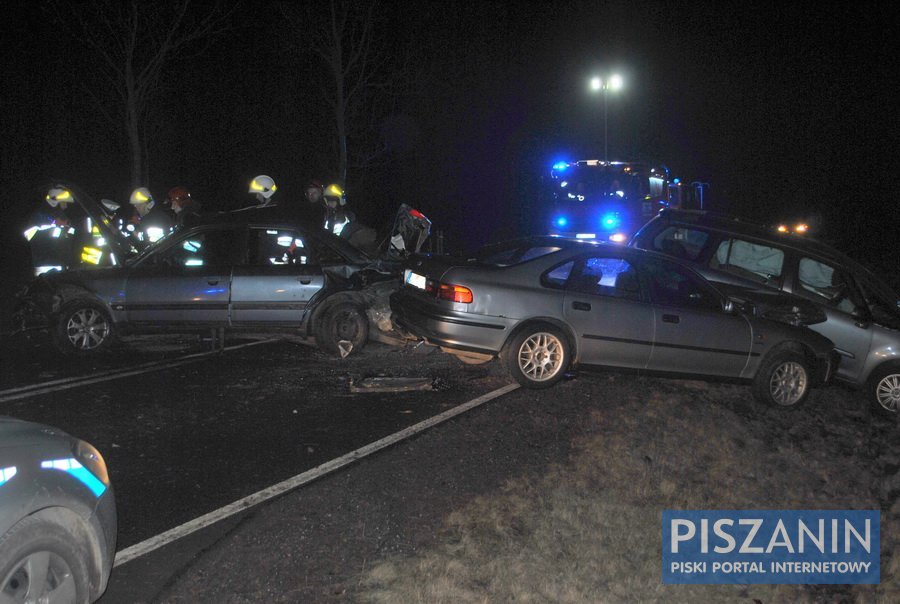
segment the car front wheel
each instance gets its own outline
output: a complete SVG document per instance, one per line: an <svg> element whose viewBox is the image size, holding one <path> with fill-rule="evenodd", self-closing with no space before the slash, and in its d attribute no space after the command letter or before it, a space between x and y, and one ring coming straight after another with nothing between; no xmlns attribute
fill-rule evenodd
<svg viewBox="0 0 900 604"><path fill-rule="evenodd" d="M872 400L880 411L887 414L896 415L900 409L900 365L895 365L881 368L873 373L868 384L868 391L870 400Z"/></svg>
<svg viewBox="0 0 900 604"><path fill-rule="evenodd" d="M565 336L557 329L548 325L540 325L523 330L511 340L504 355L509 374L522 386L535 389L547 388L561 380L570 363L569 345Z"/></svg>
<svg viewBox="0 0 900 604"><path fill-rule="evenodd" d="M351 302L347 301L334 304L324 310L316 326L315 335L317 344L322 350L334 354L339 354L343 357L363 347L368 339L368 321L364 309Z"/></svg>
<svg viewBox="0 0 900 604"><path fill-rule="evenodd" d="M12 528L0 539L0 602L70 602L85 603L89 601L89 576L87 562L89 556L67 530L49 520L28 516Z"/></svg>
<svg viewBox="0 0 900 604"><path fill-rule="evenodd" d="M753 382L753 395L763 403L781 406L794 406L800 404L808 397L811 384L811 372L809 363L803 354L789 350L783 350L770 355L764 360Z"/></svg>
<svg viewBox="0 0 900 604"><path fill-rule="evenodd" d="M64 306L57 321L54 336L54 342L59 350L66 354L91 354L106 349L111 343L114 337L114 326L111 318L105 309L98 303L87 300L74 300Z"/></svg>

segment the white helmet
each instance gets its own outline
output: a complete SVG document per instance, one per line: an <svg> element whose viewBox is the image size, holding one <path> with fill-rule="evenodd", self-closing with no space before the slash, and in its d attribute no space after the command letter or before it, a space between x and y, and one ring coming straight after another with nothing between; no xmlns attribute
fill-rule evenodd
<svg viewBox="0 0 900 604"><path fill-rule="evenodd" d="M133 191L130 197L130 204L137 205L151 202L153 199L152 195L149 190L145 187L140 187Z"/></svg>
<svg viewBox="0 0 900 604"><path fill-rule="evenodd" d="M47 203L52 207L57 207L61 203L70 203L73 201L73 197L70 191L60 186L53 186L48 192L46 198Z"/></svg>
<svg viewBox="0 0 900 604"><path fill-rule="evenodd" d="M274 181L270 176L264 175L259 175L252 180L249 187L248 193L254 193L267 200L272 196L277 189L277 187Z"/></svg>

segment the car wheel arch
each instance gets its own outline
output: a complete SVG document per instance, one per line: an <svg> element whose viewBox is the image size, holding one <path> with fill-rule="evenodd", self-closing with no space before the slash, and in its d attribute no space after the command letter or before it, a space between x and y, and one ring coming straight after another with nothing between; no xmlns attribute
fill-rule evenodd
<svg viewBox="0 0 900 604"><path fill-rule="evenodd" d="M21 519L15 526L27 519L49 522L61 528L71 535L76 541L84 546L88 556L89 586L91 593L97 593L101 586L102 580L103 557L102 552L103 546L98 540L98 536L103 531L94 517L86 517L71 508L61 505L53 505L33 512ZM110 552L111 557L115 552Z"/></svg>
<svg viewBox="0 0 900 604"><path fill-rule="evenodd" d="M551 317L533 317L518 323L510 332L505 339L499 355L502 357L510 342L523 331L542 324L549 325L561 330L567 339L567 343L572 354L573 366L578 360L578 352L577 339L574 332L567 323Z"/></svg>
<svg viewBox="0 0 900 604"><path fill-rule="evenodd" d="M900 374L900 359L889 359L873 367L862 384L867 400L867 404L874 404L881 408L881 403L877 400L875 392L878 383L886 377L895 374ZM884 408L884 411L890 414L895 414L900 413L900 411L894 411Z"/></svg>

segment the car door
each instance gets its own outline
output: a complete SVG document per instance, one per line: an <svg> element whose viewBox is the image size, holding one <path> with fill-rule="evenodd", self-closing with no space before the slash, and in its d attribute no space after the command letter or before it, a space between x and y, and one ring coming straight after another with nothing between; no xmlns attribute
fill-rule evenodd
<svg viewBox="0 0 900 604"><path fill-rule="evenodd" d="M685 267L662 258L642 258L640 270L651 296L655 328L655 336L648 367L658 371L734 377L741 377L752 354L752 332L749 322L742 315L726 313L723 309L721 296L700 277Z"/></svg>
<svg viewBox="0 0 900 604"><path fill-rule="evenodd" d="M310 300L324 285L324 275L318 260L318 253L313 242L304 231L295 228L251 227L248 233L248 253L246 261L235 267L232 285L232 322L237 325L301 325L305 310Z"/></svg>
<svg viewBox="0 0 900 604"><path fill-rule="evenodd" d="M565 284L564 318L573 329L578 340L579 363L644 369L650 356L653 337L653 309L643 297L635 269L632 262L623 258L621 252L611 250L586 256L576 261Z"/></svg>
<svg viewBox="0 0 900 604"><path fill-rule="evenodd" d="M211 226L177 235L141 260L128 272L125 288L125 308L127 320L133 324L161 327L169 325L225 325L228 320L232 259L237 254L240 241L238 229L228 226Z"/></svg>
<svg viewBox="0 0 900 604"><path fill-rule="evenodd" d="M837 375L845 379L856 382L864 368L871 345L873 336L872 324L868 319L864 300L849 273L835 264L801 254L797 258L791 292L815 302L826 314L828 320L808 327L832 340L836 352L842 357L838 367Z"/></svg>

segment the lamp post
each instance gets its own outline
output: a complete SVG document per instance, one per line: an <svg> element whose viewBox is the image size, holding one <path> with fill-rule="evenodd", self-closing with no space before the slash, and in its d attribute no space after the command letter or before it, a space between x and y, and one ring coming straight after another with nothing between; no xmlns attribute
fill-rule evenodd
<svg viewBox="0 0 900 604"><path fill-rule="evenodd" d="M620 90L624 84L623 78L617 74L612 74L607 77L603 78L596 76L591 79L590 86L592 91L599 91L603 93L604 113L604 161L608 162L608 95L610 91L614 92Z"/></svg>

